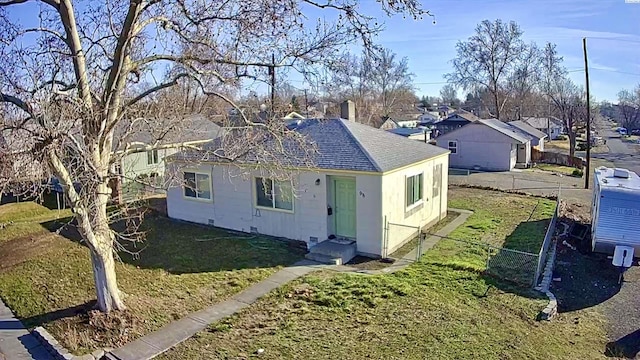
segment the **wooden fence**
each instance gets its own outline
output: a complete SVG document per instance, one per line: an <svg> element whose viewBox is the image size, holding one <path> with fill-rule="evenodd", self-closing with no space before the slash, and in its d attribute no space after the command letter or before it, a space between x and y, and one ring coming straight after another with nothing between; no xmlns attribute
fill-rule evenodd
<svg viewBox="0 0 640 360"><path fill-rule="evenodd" d="M559 153L541 151L532 147L531 158L532 162L537 163L545 163L561 165L572 167L579 169L583 169L585 161L582 158Z"/></svg>

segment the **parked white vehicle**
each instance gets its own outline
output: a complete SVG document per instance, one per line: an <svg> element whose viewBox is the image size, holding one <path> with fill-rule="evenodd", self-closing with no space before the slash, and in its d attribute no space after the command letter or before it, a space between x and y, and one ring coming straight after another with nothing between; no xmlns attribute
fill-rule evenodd
<svg viewBox="0 0 640 360"><path fill-rule="evenodd" d="M617 247L626 246L632 248L631 254L640 252L640 232L637 225L640 224L640 177L630 170L601 167L595 170L592 212L592 224L591 235L593 251L613 255Z"/></svg>

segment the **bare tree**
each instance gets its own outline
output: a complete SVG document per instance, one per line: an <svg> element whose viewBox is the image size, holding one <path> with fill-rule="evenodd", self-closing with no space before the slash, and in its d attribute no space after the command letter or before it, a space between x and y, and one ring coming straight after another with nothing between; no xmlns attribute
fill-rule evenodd
<svg viewBox="0 0 640 360"><path fill-rule="evenodd" d="M452 60L453 72L445 75L447 81L466 90L481 90L485 89L491 94L492 100L491 116L500 119L507 100L506 81L514 71L522 53L526 47L521 38L522 32L519 26L513 21L506 23L499 19L493 22L484 19L476 28L475 34L464 41L460 41L456 44L457 56Z"/></svg>
<svg viewBox="0 0 640 360"><path fill-rule="evenodd" d="M136 240L138 232L117 233L108 226L113 215L107 211L110 195L109 180L117 175L111 171L116 145L115 130L133 119L146 119L143 103L163 90L176 86L184 79L196 84L199 94L224 100L234 107L239 106L212 84L233 84L242 80L267 82L269 66L294 68L305 73L312 73L318 66L335 60L337 51L347 44L360 40L366 49L374 49L373 37L383 29L378 20L364 14L356 0L317 1L313 0L271 0L210 2L202 0L138 0L96 1L76 3L71 0L40 0L28 10L36 12L40 22L35 28L13 23L6 13L22 6L31 6L27 0L0 0L0 101L7 111L0 128L12 131L16 137L30 139L21 153L41 165L45 175L53 175L60 181L73 212L79 231L91 254L98 309L105 311L126 309L117 283L114 262L119 240ZM282 128L255 122L253 118L241 115L242 122L229 129L229 141L223 141L223 145L237 144L240 150L221 148L207 153L221 160L232 162L242 158L275 160L273 144L287 144L279 140L291 133ZM418 18L425 14L416 0L385 1L380 3L386 15L403 14ZM304 26L309 20L304 14L311 8L334 12L336 21L318 19L315 26ZM165 66L172 69L167 76L157 80L157 71ZM124 153L131 150L125 145ZM28 36L36 39L24 41Z"/></svg>
<svg viewBox="0 0 640 360"><path fill-rule="evenodd" d="M618 101L617 108L619 116L621 119L621 125L629 130L633 129L640 128L640 85L632 91L625 89L621 90L618 94Z"/></svg>
<svg viewBox="0 0 640 360"><path fill-rule="evenodd" d="M506 92L511 97L514 113L513 118L520 120L523 115L530 116L534 112L536 96L535 98L535 92L540 76L541 52L534 42L523 48L523 52L520 54L511 74L509 74L506 87Z"/></svg>
<svg viewBox="0 0 640 360"><path fill-rule="evenodd" d="M460 102L460 101L457 96L457 91L454 85L450 84L446 84L441 88L440 93L440 99L441 97L443 103L453 106L457 106Z"/></svg>
<svg viewBox="0 0 640 360"><path fill-rule="evenodd" d="M416 100L414 93L413 80L414 75L408 70L408 58L396 59L396 54L389 49L384 48L373 51L364 51L361 56L356 56L349 53L344 54L342 60L335 63L330 74L330 79L326 85L326 92L332 94L332 101L339 102L346 98L354 100L356 108L356 116L360 122L371 125L376 126L381 118L392 115L396 115L406 108L412 107Z"/></svg>

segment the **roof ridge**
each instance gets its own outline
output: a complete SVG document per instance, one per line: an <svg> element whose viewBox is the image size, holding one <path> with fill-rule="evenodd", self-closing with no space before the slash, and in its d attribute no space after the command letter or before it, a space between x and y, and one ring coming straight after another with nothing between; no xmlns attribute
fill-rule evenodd
<svg viewBox="0 0 640 360"><path fill-rule="evenodd" d="M377 171L382 172L382 168L373 158L369 152L368 152L346 124L346 122L352 122L358 124L354 121L343 119L338 119L338 123L345 129L349 136L355 143L358 147L365 155L371 164L375 167ZM366 126L368 125L360 124L359 125Z"/></svg>

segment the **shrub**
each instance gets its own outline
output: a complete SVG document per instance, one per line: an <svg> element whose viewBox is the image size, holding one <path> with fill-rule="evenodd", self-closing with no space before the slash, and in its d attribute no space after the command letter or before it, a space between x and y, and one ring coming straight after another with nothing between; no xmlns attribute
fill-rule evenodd
<svg viewBox="0 0 640 360"><path fill-rule="evenodd" d="M578 177L582 177L583 175L583 170L579 169L574 169L572 173L572 176Z"/></svg>
<svg viewBox="0 0 640 360"><path fill-rule="evenodd" d="M568 139L569 138L565 135L558 135L556 139L557 140L563 140L563 141Z"/></svg>

